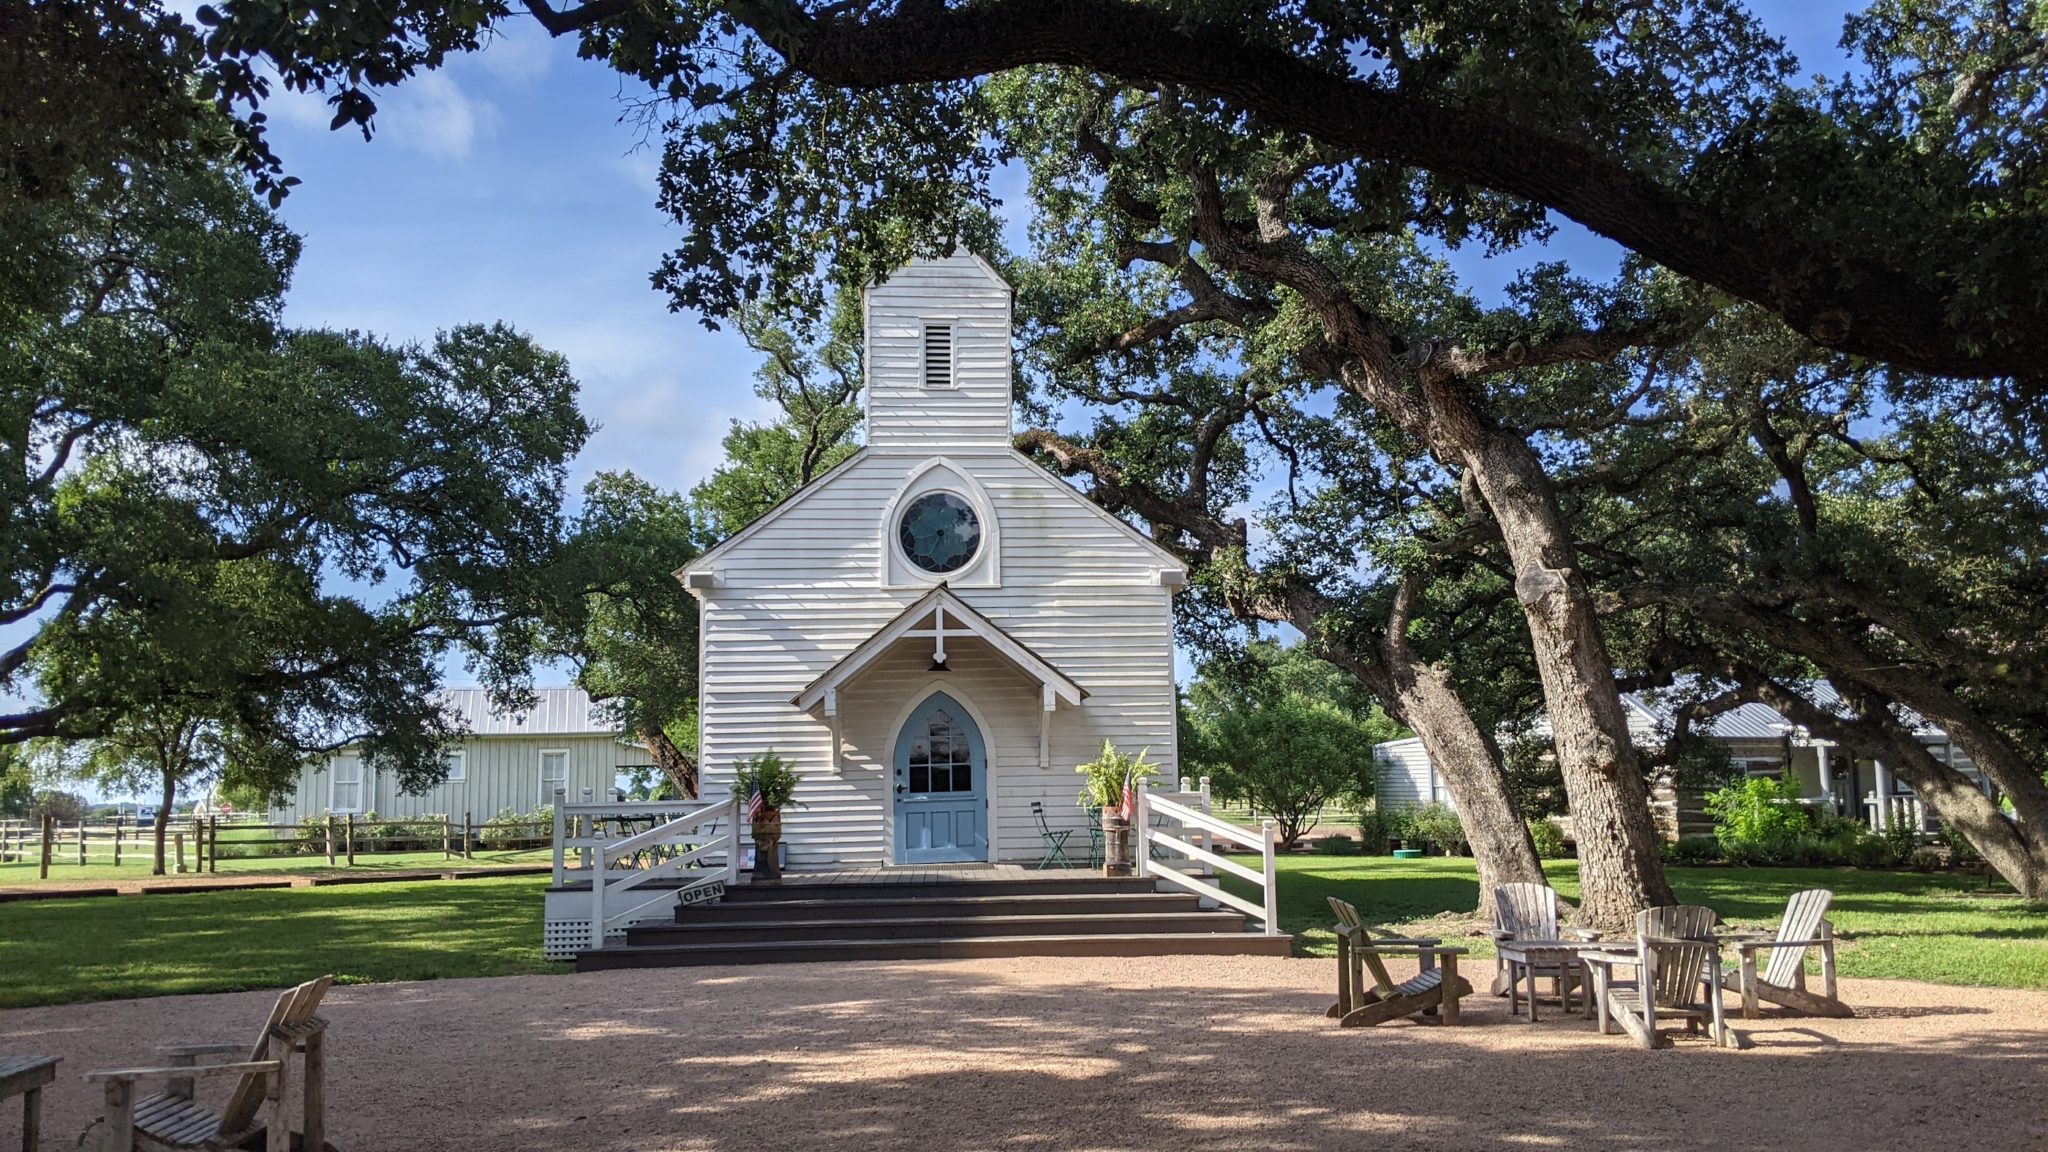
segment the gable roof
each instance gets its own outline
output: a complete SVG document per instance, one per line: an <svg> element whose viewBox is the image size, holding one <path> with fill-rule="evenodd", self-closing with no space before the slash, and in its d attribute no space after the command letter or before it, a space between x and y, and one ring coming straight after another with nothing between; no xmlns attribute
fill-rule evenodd
<svg viewBox="0 0 2048 1152"><path fill-rule="evenodd" d="M1024 453L1012 447L1010 452L1053 487L1100 519L1114 526L1126 535L1149 550L1163 562L1162 567L1185 572L1188 563L1148 537L1126 521L1110 512Z"/></svg>
<svg viewBox="0 0 2048 1152"><path fill-rule="evenodd" d="M705 566L742 541L751 537L817 491L835 474L868 454L869 449L863 444L843 459L815 476L808 482L735 532L675 570L672 575L679 579L692 572L703 570Z"/></svg>
<svg viewBox="0 0 2048 1152"><path fill-rule="evenodd" d="M1089 694L1059 669L959 599L943 583L915 601L815 679L792 699L792 704L807 711L824 701L825 693L853 678L913 631L925 618L942 613L949 617L943 630L982 639L1015 667L1048 688L1070 705L1078 705Z"/></svg>
<svg viewBox="0 0 2048 1152"><path fill-rule="evenodd" d="M619 735L619 728L603 719L585 690L573 687L537 688L535 707L519 712L499 712L492 707L487 690L476 687L445 689L441 697L444 707L456 715L457 722L470 736L544 736Z"/></svg>

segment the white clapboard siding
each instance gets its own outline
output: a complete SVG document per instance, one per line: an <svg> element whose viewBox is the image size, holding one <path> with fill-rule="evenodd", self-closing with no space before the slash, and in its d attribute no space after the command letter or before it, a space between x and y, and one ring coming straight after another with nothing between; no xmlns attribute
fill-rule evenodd
<svg viewBox="0 0 2048 1152"><path fill-rule="evenodd" d="M1451 796L1437 775L1420 739L1410 738L1378 744L1374 749L1376 764L1376 805L1380 811L1387 812L1417 807L1434 801L1455 806Z"/></svg>
<svg viewBox="0 0 2048 1152"><path fill-rule="evenodd" d="M395 774L364 772L361 810L399 819L444 814L459 824L466 812L479 824L506 809L523 814L552 801L542 790L541 751L567 751L566 791L576 801L587 787L596 798L605 796L622 769L652 764L646 749L604 733L554 736L474 736L460 743L465 777L410 795L400 792ZM320 765L304 769L288 801L270 810L274 822L295 822L304 817L322 815L329 812L333 761L353 758L353 752L344 752Z"/></svg>
<svg viewBox="0 0 2048 1152"><path fill-rule="evenodd" d="M1180 562L1011 448L1011 291L988 265L966 252L901 269L866 292L867 446L825 477L685 567L701 603L700 752L706 795L724 795L737 762L771 749L792 761L803 777L798 806L783 813L792 864L891 862L893 809L892 745L907 714L935 689L953 694L975 717L989 746L990 849L997 860L1034 860L1042 850L1029 804L1043 801L1056 823L1078 827L1076 764L1093 757L1107 738L1126 750L1147 749L1169 777L1178 771L1172 674L1172 591L1159 577ZM931 674L932 639L906 637L838 690L839 753L827 717L795 708L794 697L940 582L908 566L890 540L901 504L934 487L959 493L976 507L985 535L974 560L945 581L959 599L1082 687L1087 698L1051 715L1048 767L1039 767L1042 689L982 640L948 636L948 672ZM935 388L927 377L926 327L950 327L953 371Z"/></svg>
<svg viewBox="0 0 2048 1152"><path fill-rule="evenodd" d="M944 259L912 263L866 291L867 444L878 451L926 451L936 454L972 447L1000 449L1008 445L1011 432L1011 290L984 261L963 251ZM926 384L924 328L932 323L952 326L953 383L947 387L932 388Z"/></svg>

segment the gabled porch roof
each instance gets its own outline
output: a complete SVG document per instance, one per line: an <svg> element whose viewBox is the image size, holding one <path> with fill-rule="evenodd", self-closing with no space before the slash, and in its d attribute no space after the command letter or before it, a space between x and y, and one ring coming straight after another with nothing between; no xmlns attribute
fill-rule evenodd
<svg viewBox="0 0 2048 1152"><path fill-rule="evenodd" d="M1056 700L1077 707L1089 694L1060 670L959 599L943 583L906 608L803 689L791 702L807 712L826 702L829 695L885 654L898 641L907 638L930 638L941 653L947 636L978 638L1026 676L1042 685L1047 695L1045 707L1050 711Z"/></svg>

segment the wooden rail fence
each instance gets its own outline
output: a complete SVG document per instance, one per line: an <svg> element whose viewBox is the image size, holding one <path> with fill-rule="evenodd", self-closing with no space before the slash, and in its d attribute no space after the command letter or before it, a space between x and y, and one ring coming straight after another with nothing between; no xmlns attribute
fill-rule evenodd
<svg viewBox="0 0 2048 1152"><path fill-rule="evenodd" d="M553 822L547 819L475 821L469 812L458 821L448 816L413 819L365 819L346 814L290 825L212 816L177 820L165 828L166 871L217 873L220 859L322 857L326 866L355 866L358 857L438 851L444 859L472 859L476 850L544 849L553 841ZM0 864L36 862L40 879L48 880L53 868L107 866L154 861L154 822L121 819L100 822L60 821L46 815L40 821L0 820Z"/></svg>

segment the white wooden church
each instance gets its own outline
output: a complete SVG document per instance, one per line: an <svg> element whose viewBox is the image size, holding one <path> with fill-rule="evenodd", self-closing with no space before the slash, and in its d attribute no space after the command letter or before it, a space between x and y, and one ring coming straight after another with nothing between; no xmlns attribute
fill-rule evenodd
<svg viewBox="0 0 2048 1152"><path fill-rule="evenodd" d="M725 796L735 762L772 748L800 771L799 806L783 811L787 862L794 867L1038 860L1043 847L1031 805L1040 803L1053 827L1081 828L1076 765L1094 757L1106 739L1127 751L1145 750L1169 780L1177 773L1171 598L1186 580L1180 561L1012 448L1012 290L983 259L963 252L906 267L864 293L866 439L856 454L677 573L701 603L700 746L704 797Z"/></svg>

